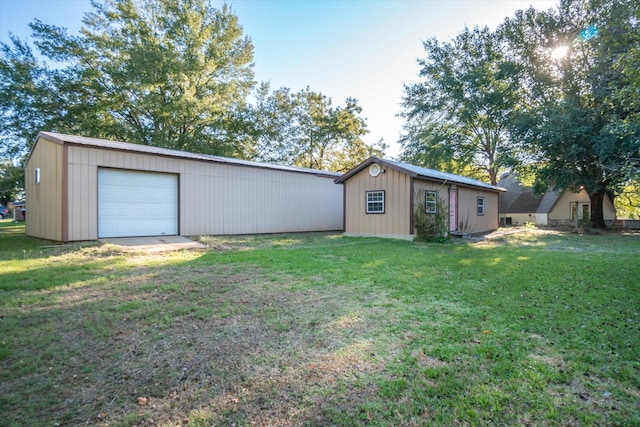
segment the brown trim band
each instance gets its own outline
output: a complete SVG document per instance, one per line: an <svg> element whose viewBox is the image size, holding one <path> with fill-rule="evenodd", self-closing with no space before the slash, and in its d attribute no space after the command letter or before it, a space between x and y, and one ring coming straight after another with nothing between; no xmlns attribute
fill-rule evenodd
<svg viewBox="0 0 640 427"><path fill-rule="evenodd" d="M414 195L415 191L414 186L414 177L410 177L410 213L409 230L409 234L414 236L415 220L415 216Z"/></svg>
<svg viewBox="0 0 640 427"><path fill-rule="evenodd" d="M61 185L62 185L61 194L62 198L61 215L62 222L61 227L61 238L64 243L69 242L69 209L68 202L69 204L68 160L68 144L62 144L62 168Z"/></svg>

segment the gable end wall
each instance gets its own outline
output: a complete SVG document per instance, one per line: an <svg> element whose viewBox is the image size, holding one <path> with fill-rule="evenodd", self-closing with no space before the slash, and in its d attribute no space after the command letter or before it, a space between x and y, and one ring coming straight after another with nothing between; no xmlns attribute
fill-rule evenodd
<svg viewBox="0 0 640 427"><path fill-rule="evenodd" d="M369 173L369 169L365 168L345 181L345 234L356 236L380 236L402 238L411 238L410 222L411 214L411 177L398 171L388 168L376 177L372 177ZM366 191L385 191L385 214L366 214Z"/></svg>
<svg viewBox="0 0 640 427"><path fill-rule="evenodd" d="M63 241L63 202L64 146L41 137L36 141L25 168L26 213L25 224L25 234L29 236L56 241ZM36 168L40 168L40 184L35 183Z"/></svg>

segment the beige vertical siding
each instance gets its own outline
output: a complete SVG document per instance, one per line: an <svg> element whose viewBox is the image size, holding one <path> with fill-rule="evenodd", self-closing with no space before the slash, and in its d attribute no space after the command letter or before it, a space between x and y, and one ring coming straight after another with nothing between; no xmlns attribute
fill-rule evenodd
<svg viewBox="0 0 640 427"><path fill-rule="evenodd" d="M185 169L180 176L180 200L181 234L188 235L213 234L241 234L337 230L342 229L342 187L333 183L332 179L319 177L308 174L292 173L268 169L253 168L190 161L182 163Z"/></svg>
<svg viewBox="0 0 640 427"><path fill-rule="evenodd" d="M449 221L449 193L450 185L426 180L414 179L414 212L418 209L424 209L424 205L426 196L426 191L436 191L437 193L438 208L445 208L447 220L446 222L448 227ZM415 227L412 234L416 234Z"/></svg>
<svg viewBox="0 0 640 427"><path fill-rule="evenodd" d="M498 197L497 193L480 189L456 186L427 180L414 179L414 201L415 209L423 208L425 199L425 195L426 191L437 191L439 201L443 202L443 207L447 212L447 218L449 218L449 192L452 187L457 187L457 231L472 233L479 233L497 229L498 227ZM485 215L477 215L477 197L485 197Z"/></svg>
<svg viewBox="0 0 640 427"><path fill-rule="evenodd" d="M25 184L27 209L26 224L26 235L57 241L63 240L63 211L62 207L63 199L63 145L40 138L31 154L25 169ZM40 184L35 183L35 169L40 167Z"/></svg>
<svg viewBox="0 0 640 427"><path fill-rule="evenodd" d="M370 169L366 168L345 181L345 234L350 235L392 237L399 238L412 238L412 233L410 221L411 217L410 209L411 209L410 193L411 178L406 174L387 168L385 172L373 177L368 173ZM366 214L366 191L385 190L385 214Z"/></svg>
<svg viewBox="0 0 640 427"><path fill-rule="evenodd" d="M69 241L97 239L97 168L103 167L179 174L179 235L213 235L342 230L343 221L342 186L334 184L333 179L309 174L168 157L143 153L132 153L70 144L68 148L69 156Z"/></svg>
<svg viewBox="0 0 640 427"><path fill-rule="evenodd" d="M481 233L497 229L498 227L498 193L485 190L466 187L458 187L458 231L472 233ZM485 211L484 215L477 215L477 203L478 197L485 197Z"/></svg>
<svg viewBox="0 0 640 427"><path fill-rule="evenodd" d="M425 191L437 191L439 200L444 203L440 207L446 209L448 219L449 201L449 192L451 185L417 178L413 179L405 173L389 169L376 177L371 176L366 168L345 180L345 234L353 236L373 236L412 239L415 234L412 221L414 210L424 208ZM498 228L497 193L483 190L458 187L458 222L464 219L468 227L467 231L473 233L484 232ZM365 209L366 191L385 190L385 214L366 214ZM477 216L477 196L485 197L485 215ZM413 206L412 208L411 189L413 184Z"/></svg>

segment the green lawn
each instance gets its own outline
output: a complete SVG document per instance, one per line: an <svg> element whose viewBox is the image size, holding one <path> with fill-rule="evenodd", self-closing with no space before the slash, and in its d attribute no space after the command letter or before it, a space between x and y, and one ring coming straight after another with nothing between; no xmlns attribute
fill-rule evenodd
<svg viewBox="0 0 640 427"><path fill-rule="evenodd" d="M257 237L203 238L210 250L157 254L129 253L109 245L58 246L24 237L24 228L4 219L0 228L0 426L100 425L111 426L308 425L640 425L640 236L611 233L583 236L527 230L489 241L430 244L390 240L350 238L320 233Z"/></svg>

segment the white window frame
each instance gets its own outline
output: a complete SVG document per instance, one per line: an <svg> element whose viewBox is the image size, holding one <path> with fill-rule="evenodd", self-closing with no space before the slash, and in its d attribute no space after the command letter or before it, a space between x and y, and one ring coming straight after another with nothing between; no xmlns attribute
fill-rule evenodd
<svg viewBox="0 0 640 427"><path fill-rule="evenodd" d="M41 172L40 168L35 168L35 174L34 181L35 179L35 184L39 184L41 180Z"/></svg>
<svg viewBox="0 0 640 427"><path fill-rule="evenodd" d="M425 193L425 213L430 214L436 214L437 212L437 207L438 195L437 191L430 190L426 190ZM429 195L433 196L433 200L429 200Z"/></svg>
<svg viewBox="0 0 640 427"><path fill-rule="evenodd" d="M376 190L374 191L366 191L365 194L366 210L366 214L385 214L385 190ZM379 206L377 205L381 204L381 210L375 209L374 210L374 206ZM376 198L377 194L381 196L380 199Z"/></svg>
<svg viewBox="0 0 640 427"><path fill-rule="evenodd" d="M477 197L477 214L478 216L482 216L485 215L485 197L481 196Z"/></svg>

